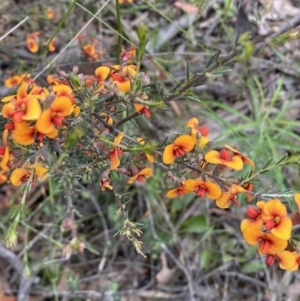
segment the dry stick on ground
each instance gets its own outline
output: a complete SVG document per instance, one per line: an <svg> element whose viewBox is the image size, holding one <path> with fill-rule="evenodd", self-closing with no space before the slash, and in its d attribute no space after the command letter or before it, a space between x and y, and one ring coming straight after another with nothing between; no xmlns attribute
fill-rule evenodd
<svg viewBox="0 0 300 301"><path fill-rule="evenodd" d="M83 191L87 192L101 220L103 228L105 240L104 249L102 253L102 257L99 264L98 265L98 271L101 272L103 271L107 258L108 250L108 244L109 240L108 229L107 223L101 208L96 199L94 195L79 182L76 182L77 184L81 189Z"/></svg>
<svg viewBox="0 0 300 301"><path fill-rule="evenodd" d="M31 286L36 280L36 279L32 277L28 277L24 274L22 262L20 260L13 252L5 248L5 247L1 242L0 245L0 258L4 260L6 262L10 264L10 266L14 268L19 275L19 287L17 300L20 301L27 301L28 299L28 295L31 288Z"/></svg>
<svg viewBox="0 0 300 301"><path fill-rule="evenodd" d="M156 231L152 210L150 203L149 205L149 200L147 199L146 201L147 209L149 213L149 217L150 227L152 235L156 240L160 242L161 249L173 260L181 271L185 274L188 284L190 295L190 299L191 301L195 301L195 291L194 284L191 273L190 272L187 267L182 264L170 250L167 246L159 237L156 232ZM157 201L153 198L152 200L157 203Z"/></svg>

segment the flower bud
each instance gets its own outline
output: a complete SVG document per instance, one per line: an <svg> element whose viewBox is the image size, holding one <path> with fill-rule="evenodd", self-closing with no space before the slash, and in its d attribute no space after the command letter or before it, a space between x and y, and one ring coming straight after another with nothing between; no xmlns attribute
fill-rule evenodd
<svg viewBox="0 0 300 301"><path fill-rule="evenodd" d="M276 258L274 257L276 256L271 255L267 255L266 259L266 263L268 266L272 266L274 263Z"/></svg>
<svg viewBox="0 0 300 301"><path fill-rule="evenodd" d="M250 219L256 220L258 217L260 213L255 207L249 207L247 210L246 214L244 215Z"/></svg>

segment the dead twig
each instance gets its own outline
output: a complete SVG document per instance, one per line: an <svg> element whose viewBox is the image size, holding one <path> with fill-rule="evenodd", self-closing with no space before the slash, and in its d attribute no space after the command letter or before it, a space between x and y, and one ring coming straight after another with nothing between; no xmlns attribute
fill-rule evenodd
<svg viewBox="0 0 300 301"><path fill-rule="evenodd" d="M27 277L24 273L24 271L22 263L16 254L15 254L11 251L5 248L5 247L1 242L0 244L0 258L7 262L18 274L19 276L19 287L17 299L19 301L27 301L28 297L32 284L36 282L36 278L34 277Z"/></svg>

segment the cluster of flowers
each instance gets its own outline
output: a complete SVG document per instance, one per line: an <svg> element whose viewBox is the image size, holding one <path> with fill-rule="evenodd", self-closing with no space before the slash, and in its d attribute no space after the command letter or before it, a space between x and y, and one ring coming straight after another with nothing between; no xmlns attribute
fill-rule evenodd
<svg viewBox="0 0 300 301"><path fill-rule="evenodd" d="M166 195L170 198L179 197L191 192L201 198L206 197L216 201L216 205L221 208L228 208L230 204L239 205L238 194L245 193L250 202L255 195L254 186L250 181L226 177L225 173L229 171L241 171L246 163L251 169L251 174L254 173L255 166L252 160L228 145L220 151L212 149L212 143L208 137L209 131L207 127L200 125L198 118L191 118L186 124L186 133L177 137L160 151L156 147L146 143L145 138L128 136L114 123L124 108L134 108L135 112L125 118L121 124L143 114L148 119L151 115L151 108L156 106L149 99L143 87L149 85L149 77L138 71L136 65L131 64L133 52L122 50L120 65L98 67L93 76L78 75L75 67L73 71L76 81L72 82L66 74L61 73L61 77L48 76L49 88L37 86L31 79L24 76L16 94L3 98L2 116L7 119L3 133L3 144L0 148L0 183L9 179L14 186L30 180L45 180L50 172L40 151L49 141L56 141L62 146L67 143L69 127L74 126L77 120L82 119L83 109L92 113L91 122L101 123L104 130L101 135L98 126L91 126L92 134L84 133L94 141L87 150L78 139L75 143L88 157L97 154L96 160L102 160L104 170L100 178L100 189L114 189L110 173L114 171L128 176L127 183L143 182L152 176L155 164L167 171L167 176L176 184ZM251 207L246 212L247 219L242 221L241 227L245 240L251 245L259 244L259 253L265 255L267 263L271 266L277 258L281 269L296 270L300 261L299 256L292 244L291 235L292 225L297 223L287 216L286 206L277 199L257 202L257 208ZM14 146L19 152L27 148L38 154L32 163L32 156L23 163L14 155ZM296 201L300 206L300 195L296 194ZM84 97L78 95L79 91L84 91Z"/></svg>
<svg viewBox="0 0 300 301"><path fill-rule="evenodd" d="M46 45L48 45L48 49L51 53L52 52L56 51L56 47L57 41L55 38L51 40L43 38L41 42L40 36L41 32L40 31L36 31L31 33L27 34L26 39L26 45L28 50L32 53L36 53L39 51L40 47L41 44ZM45 12L45 15L48 20L53 20L56 15L54 10L50 7L48 7Z"/></svg>
<svg viewBox="0 0 300 301"><path fill-rule="evenodd" d="M292 243L291 237L293 224L297 224L296 219L288 216L286 206L278 199L274 199L267 201L259 201L256 203L256 207L249 207L246 213L248 219L244 219L241 224L241 230L246 241L251 245L259 245L258 252L261 254L266 256L266 262L270 267L277 259L280 267L285 270L295 271L298 269L300 262L300 254L296 252L296 248ZM300 193L295 193L295 201L300 209Z"/></svg>
<svg viewBox="0 0 300 301"><path fill-rule="evenodd" d="M239 193L252 191L255 186L251 183L245 183L242 187L234 183L228 184L221 179L213 175L213 170L217 165L219 174L231 169L238 171L242 170L245 163L249 165L254 169L255 165L250 159L243 155L237 150L225 144L226 149L222 149L221 151L211 150L207 146L206 151L204 148L210 141L208 137L209 131L206 126L198 126L199 122L197 118L192 118L187 122L186 127L191 128L191 135L182 135L176 138L173 143L166 146L163 155L163 163L170 164L174 162L176 158L186 156L189 152L198 150L198 155L202 156L199 163L200 170L193 170L193 174L205 175L206 181L202 178L190 179L176 179L177 187L167 192L170 198L193 192L195 192L197 196L202 197L206 196L211 199L216 200L216 205L221 208L228 208L231 203L238 205L237 196ZM252 197L250 193L247 197L251 200ZM220 186L224 187L223 191ZM219 184L215 183L217 180Z"/></svg>
<svg viewBox="0 0 300 301"><path fill-rule="evenodd" d="M41 42L40 40L40 36L41 32L37 31L26 35L26 45L28 50L32 53L37 53L40 49ZM57 40L55 38L50 41L50 39L43 41L43 45L48 45L48 49L50 52L54 52L56 49Z"/></svg>

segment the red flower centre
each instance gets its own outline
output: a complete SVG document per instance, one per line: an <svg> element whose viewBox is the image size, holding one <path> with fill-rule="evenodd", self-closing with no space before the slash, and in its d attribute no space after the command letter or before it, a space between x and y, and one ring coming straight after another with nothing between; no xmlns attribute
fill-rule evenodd
<svg viewBox="0 0 300 301"><path fill-rule="evenodd" d="M268 239L264 238L263 238L260 244L261 249L265 252L263 253L268 253L269 250L272 244Z"/></svg>
<svg viewBox="0 0 300 301"><path fill-rule="evenodd" d="M258 217L260 213L255 207L249 207L245 215L250 219L256 220Z"/></svg>
<svg viewBox="0 0 300 301"><path fill-rule="evenodd" d="M6 147L7 146L0 146L0 155L4 155Z"/></svg>
<svg viewBox="0 0 300 301"><path fill-rule="evenodd" d="M138 175L137 180L138 181L141 183L145 182L144 181L144 177L142 175Z"/></svg>
<svg viewBox="0 0 300 301"><path fill-rule="evenodd" d="M198 188L197 186L196 192L195 190L197 196L202 197L204 197L207 192L207 190L205 186L199 186Z"/></svg>
<svg viewBox="0 0 300 301"><path fill-rule="evenodd" d="M122 155L123 152L122 151L120 148L116 148L116 152L118 156Z"/></svg>
<svg viewBox="0 0 300 301"><path fill-rule="evenodd" d="M55 114L57 115L55 115L52 117L52 121L55 125L60 126L62 126L65 119L63 116L59 115Z"/></svg>
<svg viewBox="0 0 300 301"><path fill-rule="evenodd" d="M220 159L227 161L230 161L231 159L231 154L228 150L222 149L220 152Z"/></svg>
<svg viewBox="0 0 300 301"><path fill-rule="evenodd" d="M174 149L174 150L173 152L175 157L183 156L185 153L183 149L179 146L175 146Z"/></svg>
<svg viewBox="0 0 300 301"><path fill-rule="evenodd" d="M275 221L274 220L270 220L266 222L265 225L266 230L270 230L274 228L276 225Z"/></svg>
<svg viewBox="0 0 300 301"><path fill-rule="evenodd" d="M18 122L22 122L22 118L25 114L24 111L20 110L18 111L16 111L13 115L13 117L14 121Z"/></svg>
<svg viewBox="0 0 300 301"><path fill-rule="evenodd" d="M184 189L182 188L177 188L177 194L180 198L181 197L184 195Z"/></svg>
<svg viewBox="0 0 300 301"><path fill-rule="evenodd" d="M111 78L114 80L112 81L124 82L125 80L119 73L115 73L111 75Z"/></svg>
<svg viewBox="0 0 300 301"><path fill-rule="evenodd" d="M199 133L200 131L201 136L206 137L209 133L209 131L206 126L199 126L197 129Z"/></svg>
<svg viewBox="0 0 300 301"><path fill-rule="evenodd" d="M5 129L12 130L14 130L15 126L14 128L14 124L12 121L5 124Z"/></svg>

